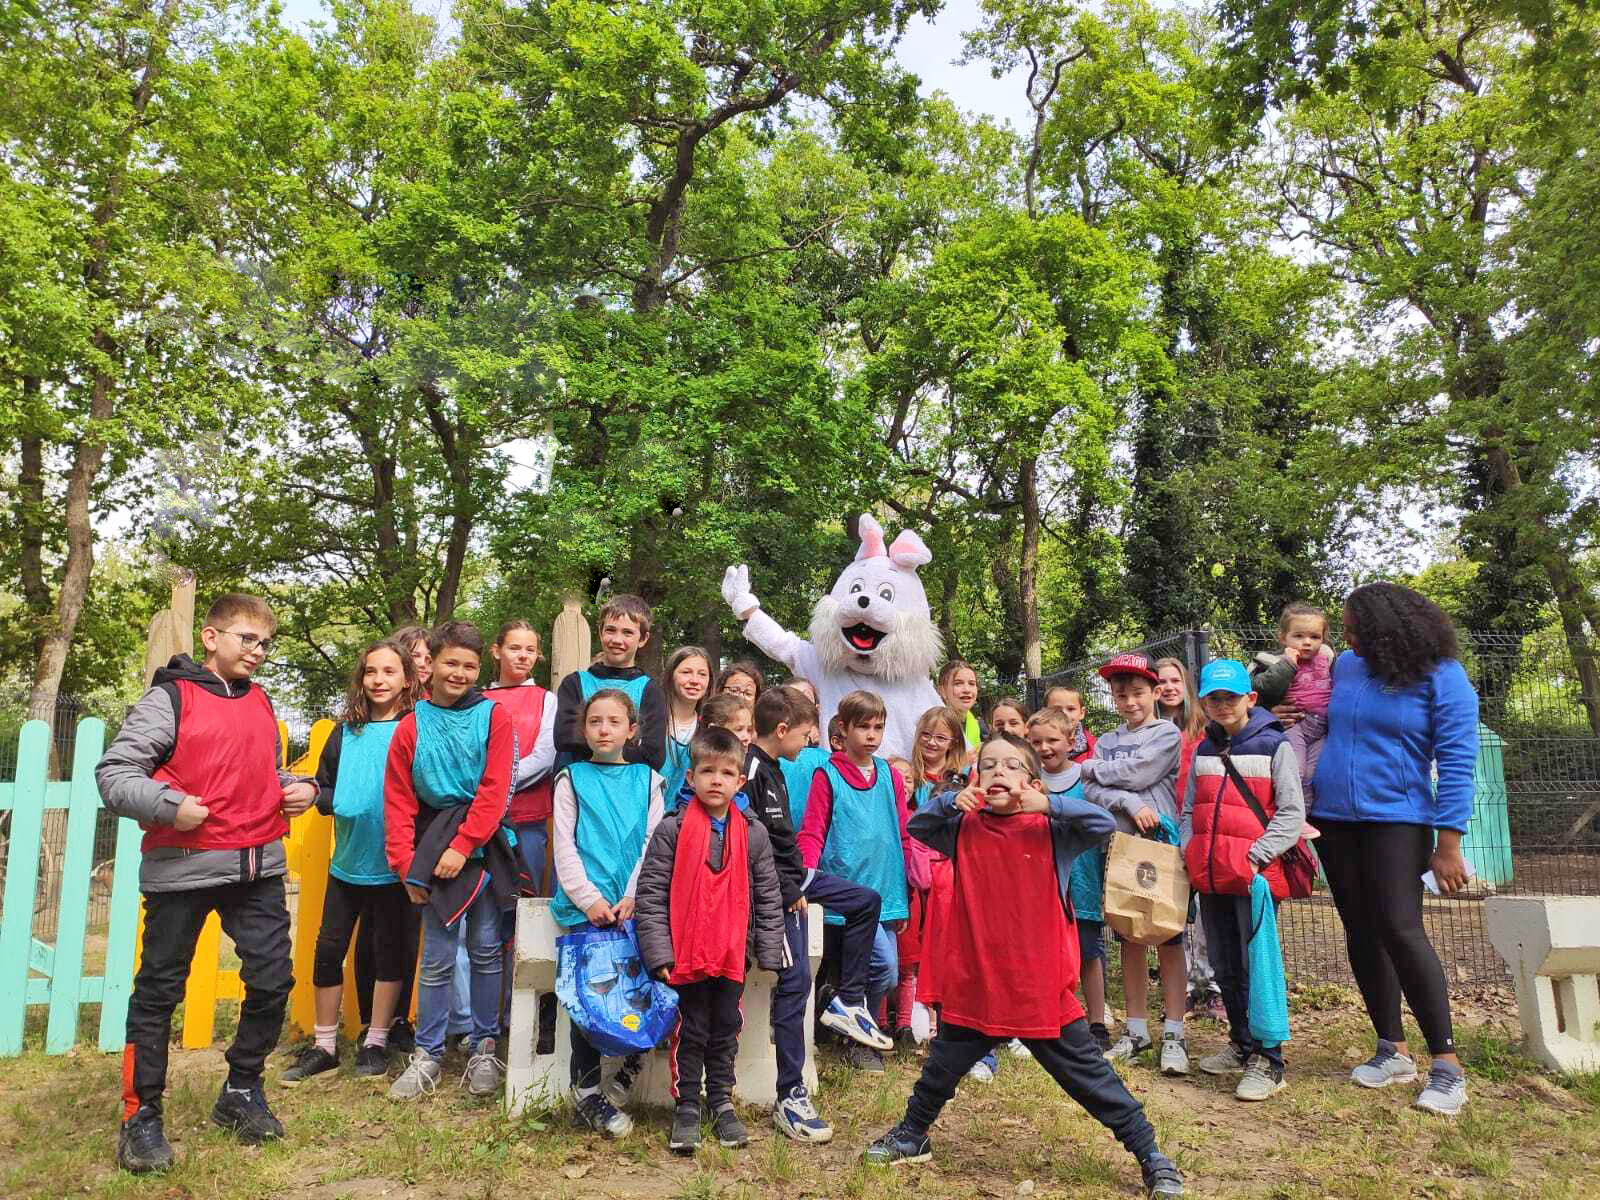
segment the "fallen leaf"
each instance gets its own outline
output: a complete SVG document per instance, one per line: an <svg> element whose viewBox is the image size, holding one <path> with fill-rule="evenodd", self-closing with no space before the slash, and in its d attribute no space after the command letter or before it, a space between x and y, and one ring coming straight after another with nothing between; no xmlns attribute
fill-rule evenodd
<svg viewBox="0 0 1600 1200"><path fill-rule="evenodd" d="M1031 1179L1025 1179L1018 1184L1016 1188L1016 1194L1019 1196L1028 1196L1032 1195L1035 1189L1035 1182Z"/></svg>
<svg viewBox="0 0 1600 1200"><path fill-rule="evenodd" d="M577 1180L582 1178L588 1174L590 1170L590 1164L574 1164L563 1168L562 1173L564 1177L570 1180Z"/></svg>

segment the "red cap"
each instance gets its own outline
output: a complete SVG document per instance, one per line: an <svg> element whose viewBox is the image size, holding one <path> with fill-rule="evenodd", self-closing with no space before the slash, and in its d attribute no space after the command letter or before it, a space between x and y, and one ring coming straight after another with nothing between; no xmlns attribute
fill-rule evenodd
<svg viewBox="0 0 1600 1200"><path fill-rule="evenodd" d="M1150 658L1146 654L1134 652L1119 654L1099 668L1098 673L1102 678L1108 679L1120 675L1135 675L1146 679L1153 683L1159 682L1159 676L1153 668Z"/></svg>

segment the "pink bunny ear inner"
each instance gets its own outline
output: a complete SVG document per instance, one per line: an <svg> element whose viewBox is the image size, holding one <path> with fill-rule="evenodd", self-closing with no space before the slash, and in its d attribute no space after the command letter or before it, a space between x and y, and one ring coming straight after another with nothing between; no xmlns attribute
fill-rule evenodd
<svg viewBox="0 0 1600 1200"><path fill-rule="evenodd" d="M911 530L903 530L896 538L888 550L888 555L897 566L914 569L931 562L932 554L920 537Z"/></svg>
<svg viewBox="0 0 1600 1200"><path fill-rule="evenodd" d="M858 523L861 541L855 560L884 556L886 552L882 527L870 514L862 514Z"/></svg>

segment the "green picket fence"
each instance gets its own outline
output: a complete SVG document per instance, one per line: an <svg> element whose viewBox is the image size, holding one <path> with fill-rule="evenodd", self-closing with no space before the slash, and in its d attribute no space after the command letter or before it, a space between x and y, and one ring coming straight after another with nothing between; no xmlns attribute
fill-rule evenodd
<svg viewBox="0 0 1600 1200"><path fill-rule="evenodd" d="M131 992L140 901L138 882L141 831L133 820L118 821L103 974L89 977L83 971L94 857L95 828L102 807L93 772L105 746L105 722L91 717L78 724L69 780L49 781L50 731L45 721L28 721L19 734L15 782L0 783L0 813L10 812L6 841L3 899L0 903L0 1058L21 1054L28 1008L48 1005L45 1052L60 1055L77 1043L82 1005L99 1004L98 1046L105 1052L120 1050L124 1043L127 1006ZM66 809L67 817L55 939L51 944L34 937L34 920L40 884L39 862L45 811Z"/></svg>

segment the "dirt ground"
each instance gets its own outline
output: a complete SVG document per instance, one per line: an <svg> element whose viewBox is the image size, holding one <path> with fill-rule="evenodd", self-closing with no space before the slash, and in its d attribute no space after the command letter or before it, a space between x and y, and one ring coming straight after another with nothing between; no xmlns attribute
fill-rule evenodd
<svg viewBox="0 0 1600 1200"><path fill-rule="evenodd" d="M564 1110L509 1120L498 1105L473 1103L457 1085L461 1064L448 1064L441 1092L421 1104L391 1105L378 1084L342 1073L289 1090L275 1082L287 1059L276 1055L269 1073L269 1099L289 1129L285 1143L243 1149L205 1120L225 1069L219 1048L174 1052L167 1124L181 1163L165 1178L130 1179L113 1169L119 1061L84 1049L62 1059L34 1053L0 1064L0 1195L18 1198L76 1195L208 1200L226 1198L470 1200L480 1197L616 1198L811 1197L1131 1197L1141 1194L1135 1163L1031 1062L1003 1056L999 1080L988 1085L967 1082L933 1131L936 1160L927 1166L876 1172L860 1163L864 1146L898 1118L921 1063L902 1056L881 1076L855 1075L829 1050L821 1055L820 1105L839 1133L827 1147L798 1146L776 1134L764 1109L745 1109L753 1144L741 1153L712 1147L684 1160L665 1151L666 1112L644 1111L635 1135L616 1145L577 1131ZM1460 1120L1444 1121L1407 1108L1417 1085L1368 1092L1347 1083L1348 1067L1370 1055L1371 1033L1351 992L1320 983L1294 990L1289 1089L1263 1105L1242 1105L1231 1097L1232 1079L1164 1079L1144 1064L1123 1070L1131 1091L1144 1102L1165 1148L1187 1173L1193 1196L1281 1200L1482 1197L1593 1198L1600 1173L1600 1077L1560 1078L1544 1073L1520 1054L1509 991L1486 987L1457 996L1458 1035L1470 1075L1470 1105ZM1188 1026L1192 1055L1217 1048L1225 1032L1209 1019Z"/></svg>

